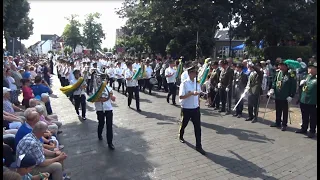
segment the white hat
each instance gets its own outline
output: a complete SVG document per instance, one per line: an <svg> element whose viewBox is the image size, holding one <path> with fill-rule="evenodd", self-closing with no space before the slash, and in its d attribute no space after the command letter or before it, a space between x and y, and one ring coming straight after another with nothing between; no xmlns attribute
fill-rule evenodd
<svg viewBox="0 0 320 180"><path fill-rule="evenodd" d="M47 93L42 93L41 96L41 98L49 97L49 94Z"/></svg>
<svg viewBox="0 0 320 180"><path fill-rule="evenodd" d="M6 87L3 87L3 95L11 91L12 91L12 90Z"/></svg>
<svg viewBox="0 0 320 180"><path fill-rule="evenodd" d="M268 60L267 59L266 63L270 63L272 61Z"/></svg>

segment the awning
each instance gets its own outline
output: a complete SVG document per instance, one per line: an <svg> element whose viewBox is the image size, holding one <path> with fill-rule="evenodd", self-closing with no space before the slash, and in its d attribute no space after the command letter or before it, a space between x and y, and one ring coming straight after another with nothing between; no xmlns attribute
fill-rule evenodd
<svg viewBox="0 0 320 180"><path fill-rule="evenodd" d="M245 48L245 44L241 44L241 45L236 46L230 49L233 50L243 50Z"/></svg>

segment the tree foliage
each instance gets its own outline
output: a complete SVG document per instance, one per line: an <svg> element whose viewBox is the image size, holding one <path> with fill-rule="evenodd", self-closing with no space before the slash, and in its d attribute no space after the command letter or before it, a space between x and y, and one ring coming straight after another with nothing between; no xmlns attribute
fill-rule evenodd
<svg viewBox="0 0 320 180"><path fill-rule="evenodd" d="M7 43L10 42L7 40L11 37L15 38L19 37L21 39L28 39L33 33L33 19L28 18L29 9L30 11L30 6L27 0L4 0L3 3L3 29L5 38Z"/></svg>
<svg viewBox="0 0 320 180"><path fill-rule="evenodd" d="M76 19L78 16L79 15L72 14L71 17L67 17L66 19L70 22L65 26L63 33L63 38L66 45L72 47L72 48L74 52L77 46L77 45L81 45L83 39L80 33L80 28L81 26L80 22Z"/></svg>
<svg viewBox="0 0 320 180"><path fill-rule="evenodd" d="M73 52L73 48L70 46L66 46L65 48L64 46L64 50L63 48L64 53L67 57L69 55Z"/></svg>
<svg viewBox="0 0 320 180"><path fill-rule="evenodd" d="M101 14L97 13L91 13L86 16L85 22L83 26L83 42L86 47L91 49L92 51L90 52L95 52L95 50L100 49L100 46L102 42L102 39L105 39L105 35L103 31L102 24L97 21L101 18Z"/></svg>

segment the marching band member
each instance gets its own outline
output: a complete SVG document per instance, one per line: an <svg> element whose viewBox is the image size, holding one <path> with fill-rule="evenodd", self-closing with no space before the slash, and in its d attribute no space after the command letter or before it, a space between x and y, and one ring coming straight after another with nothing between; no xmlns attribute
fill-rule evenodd
<svg viewBox="0 0 320 180"><path fill-rule="evenodd" d="M140 107L139 91L138 82L136 79L133 79L134 73L134 72L131 61L130 63L129 61L127 64L127 69L125 73L125 77L126 81L128 96L128 106L130 107L132 100L133 96L133 92L135 94L136 106L138 112L141 112Z"/></svg>
<svg viewBox="0 0 320 180"><path fill-rule="evenodd" d="M235 96L236 96L235 100L236 103L240 100L241 96L244 91L248 81L248 77L243 70L243 65L239 63L239 64L236 65L236 68L237 72L235 74ZM244 100L242 99L236 108L236 113L232 116L237 116L235 117L240 118L242 116L243 106L243 102Z"/></svg>
<svg viewBox="0 0 320 180"><path fill-rule="evenodd" d="M315 136L317 123L317 63L315 62L311 62L308 67L308 74L306 78L300 82L300 86L302 86L302 91L300 97L300 106L302 117L302 125L300 130L296 131L296 133L300 133L303 134L307 133L308 127L310 122L310 130L308 136L309 138L313 138Z"/></svg>
<svg viewBox="0 0 320 180"><path fill-rule="evenodd" d="M202 154L203 155L207 154L206 153L202 148L201 141L201 126L200 115L201 117L200 110L200 101L199 96L200 84L198 84L195 80L196 75L197 77L197 68L195 66L188 68L188 70L189 78L181 83L179 90L179 100L181 104L182 112L182 123L179 132L179 139L181 143L184 143L185 141L183 137L185 128L186 128L190 119L193 123L194 125L194 129L196 140L196 150Z"/></svg>
<svg viewBox="0 0 320 180"><path fill-rule="evenodd" d="M92 92L92 83L91 79L92 77L90 73L90 63L91 65L90 61L88 62L86 62L85 70L87 73L86 81L87 85L86 90L87 95L91 94Z"/></svg>
<svg viewBox="0 0 320 180"><path fill-rule="evenodd" d="M169 99L172 94L172 101L173 105L176 105L176 93L177 89L176 82L176 70L174 69L175 63L174 61L169 61L169 66L170 67L166 68L165 73L166 80L169 88L169 91L167 97L167 101L169 104Z"/></svg>
<svg viewBox="0 0 320 180"><path fill-rule="evenodd" d="M151 66L150 65L150 60L147 60L146 63L145 68L146 74L146 78L145 76L144 81L143 92L145 92L145 88L148 87L149 91L149 95L151 95L152 87L153 89L153 84L150 83L151 76L153 75L153 71Z"/></svg>
<svg viewBox="0 0 320 180"><path fill-rule="evenodd" d="M250 70L250 74L249 76L247 85L245 89L244 94L248 93L248 111L249 117L244 121L250 121L253 123L257 122L258 114L259 103L259 99L261 94L262 89L261 89L263 74L264 73L260 71L260 65L258 64L257 63L255 67L252 62L249 62L248 65L248 69Z"/></svg>
<svg viewBox="0 0 320 180"><path fill-rule="evenodd" d="M84 81L77 90L73 92L74 105L77 115L80 116L79 113L79 109L81 103L82 119L82 120L86 120L86 95L85 97L86 82ZM75 79L71 80L71 84L73 84L77 83L77 82L81 76L81 74L80 70L77 69L73 71L74 77L74 78Z"/></svg>
<svg viewBox="0 0 320 180"><path fill-rule="evenodd" d="M120 92L120 88L122 87L122 91L123 95L125 93L124 88L124 82L123 69L121 67L121 62L117 62L117 67L115 69L115 76L117 80L118 84L118 92Z"/></svg>
<svg viewBox="0 0 320 180"><path fill-rule="evenodd" d="M290 104L296 92L296 87L297 83L293 71L288 71L288 66L289 65L285 64L282 60L278 62L279 71L276 72L275 78L273 82L272 89L269 90L268 95L275 95L276 118L276 122L271 125L271 127L281 127L281 131L286 131L288 119L289 102ZM281 115L282 117L282 124L281 121Z"/></svg>
<svg viewBox="0 0 320 180"><path fill-rule="evenodd" d="M114 82L115 72L114 71L113 64L111 63L107 63L110 65L107 65L106 73L109 77L109 82L111 87L114 89L114 85L113 87Z"/></svg>
<svg viewBox="0 0 320 180"><path fill-rule="evenodd" d="M106 136L109 149L114 150L115 148L112 141L113 141L113 108L111 102L111 101L115 101L115 96L113 96L113 89L109 86L107 85L108 83L108 76L107 76L105 81L106 81L106 86L102 92L102 94L98 102L94 102L98 121L98 127L97 131L99 140L103 140L102 133L104 128L104 124L106 124Z"/></svg>

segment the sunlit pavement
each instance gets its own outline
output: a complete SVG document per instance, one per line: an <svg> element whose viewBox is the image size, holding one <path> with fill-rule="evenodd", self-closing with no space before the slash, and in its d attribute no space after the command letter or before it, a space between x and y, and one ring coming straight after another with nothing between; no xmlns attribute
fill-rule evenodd
<svg viewBox="0 0 320 180"><path fill-rule="evenodd" d="M300 180L317 178L317 140L308 138L304 135L293 133L294 129L290 128L285 132L269 127L270 121L254 123L246 122L242 119L235 118L230 115L225 116L207 108L202 103L202 145L207 154L203 156L194 150L195 140L192 121L186 129L184 137L187 143L181 144L178 139L180 108L167 103L165 99L166 94L162 92L154 92L152 96L144 93L140 93L142 113L135 112L135 101L131 102L133 109L127 108L127 100L125 96L116 92L116 102L114 106L114 139L115 151L109 151L105 136L103 141L98 141L97 134L97 124L96 115L93 104L87 103L87 120L82 122L78 119L73 106L66 96L59 91L60 86L57 77L53 76L53 89L55 97L51 98L53 110L64 123L63 132L60 136L60 142L65 145L64 151L69 155L64 164L66 172L75 180L108 180L115 179L119 180L170 179L205 179L209 180L240 179L295 179Z"/></svg>

